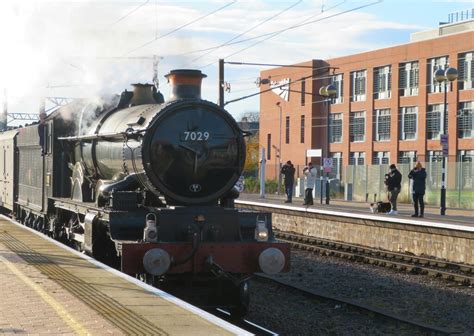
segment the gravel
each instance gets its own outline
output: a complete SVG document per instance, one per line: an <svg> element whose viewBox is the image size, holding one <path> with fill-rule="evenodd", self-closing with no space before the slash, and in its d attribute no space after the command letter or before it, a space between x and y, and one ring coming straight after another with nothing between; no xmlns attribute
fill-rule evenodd
<svg viewBox="0 0 474 336"><path fill-rule="evenodd" d="M459 332L463 335L474 335L474 291L472 287L463 286L428 276L411 274L377 266L354 262L339 258L319 255L309 252L292 250L292 272L278 277L284 280L341 298L348 298L411 320L437 327ZM354 308L329 301L311 299L295 291L270 283L253 280L251 284L251 305L248 319L283 335L426 335L416 327L386 319L382 320Z"/></svg>

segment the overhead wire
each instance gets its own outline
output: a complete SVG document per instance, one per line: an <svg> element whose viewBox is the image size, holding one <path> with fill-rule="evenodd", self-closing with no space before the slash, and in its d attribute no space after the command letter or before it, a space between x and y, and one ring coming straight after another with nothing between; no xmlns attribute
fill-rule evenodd
<svg viewBox="0 0 474 336"><path fill-rule="evenodd" d="M236 0L233 1L222 6L208 13L188 22L182 25L177 27L166 33L158 36L156 36L152 39L134 48L123 54L123 56L129 55L130 54L151 44L158 40L159 40L172 34L188 26L214 14L236 3L238 1Z"/></svg>
<svg viewBox="0 0 474 336"><path fill-rule="evenodd" d="M378 0L373 2L356 7L337 13L321 18L314 20L308 21L309 19L302 21L302 23L293 25L284 29L279 30L269 34L264 34L268 36L267 37L252 44L235 52L224 57L224 59L234 56L257 45L275 37L287 31L305 26L311 24L332 18L342 15L364 8L374 5L381 2L383 0ZM208 64L200 68L202 69L207 67L216 63L217 61ZM333 9L346 1L342 2L337 4L331 7L329 10ZM321 15L320 13L312 17Z"/></svg>
<svg viewBox="0 0 474 336"><path fill-rule="evenodd" d="M151 0L147 0L145 1L130 11L128 12L124 15L114 22L110 24L112 26L122 21L133 14L134 13L142 7L149 3L150 1Z"/></svg>
<svg viewBox="0 0 474 336"><path fill-rule="evenodd" d="M276 32L283 31L290 28L291 27L288 27L281 30L272 32L266 33L252 37L250 37L240 40L231 42L226 44L226 46L230 46L247 42L255 40L264 37L275 34ZM195 50L173 55L174 56L176 57L181 56L185 56L190 54L213 50L219 47L220 46L215 46L211 47ZM343 0L343 1L339 3L332 7L330 8L334 8L346 2L348 0ZM320 12L316 14L302 21L306 21L312 18L321 14Z"/></svg>
<svg viewBox="0 0 474 336"><path fill-rule="evenodd" d="M231 42L235 41L238 38L250 32L255 29L272 20L283 14L296 6L302 2L302 0L298 0L293 4L277 13L269 17L255 25L240 33L232 38L221 44L216 46L211 50L210 50L199 56L191 60L190 63L194 63L194 62L211 53L227 45Z"/></svg>

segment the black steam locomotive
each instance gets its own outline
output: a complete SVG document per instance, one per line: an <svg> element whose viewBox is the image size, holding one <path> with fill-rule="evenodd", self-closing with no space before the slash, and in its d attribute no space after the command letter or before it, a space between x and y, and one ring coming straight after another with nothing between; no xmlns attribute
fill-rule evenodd
<svg viewBox="0 0 474 336"><path fill-rule="evenodd" d="M254 272L276 273L289 270L289 246L275 241L272 233L271 214L236 210L232 202L238 195L235 185L243 170L245 155L244 133L228 113L217 105L201 99L200 93L203 74L196 70L173 70L167 76L173 91L168 102L152 85L136 84L133 92L126 91L109 102L77 101L61 108L48 116L42 114L38 124L0 133L0 146L3 150L0 161L0 193L0 205L19 221L110 264L114 264L124 272L192 300L203 306L225 306L240 314L246 311L248 303L248 280Z"/></svg>

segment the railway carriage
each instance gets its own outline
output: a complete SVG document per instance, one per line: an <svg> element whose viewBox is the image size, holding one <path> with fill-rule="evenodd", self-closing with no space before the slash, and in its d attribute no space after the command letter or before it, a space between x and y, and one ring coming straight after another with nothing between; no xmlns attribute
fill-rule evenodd
<svg viewBox="0 0 474 336"><path fill-rule="evenodd" d="M59 109L49 116L42 115L38 124L3 133L0 137L0 148L4 148L4 171L0 181L2 207L21 222L45 233L145 281L205 307L227 307L237 314L244 314L248 305L248 280L254 272L278 273L289 270L289 245L275 240L272 231L271 214L238 210L233 207L233 200L239 196L235 186L242 172L245 160L245 134L227 111L212 103L201 99L201 82L205 75L196 70L173 70L167 77L171 85L171 96L166 102L152 85L136 84L133 92L126 91L106 103L77 101Z"/></svg>

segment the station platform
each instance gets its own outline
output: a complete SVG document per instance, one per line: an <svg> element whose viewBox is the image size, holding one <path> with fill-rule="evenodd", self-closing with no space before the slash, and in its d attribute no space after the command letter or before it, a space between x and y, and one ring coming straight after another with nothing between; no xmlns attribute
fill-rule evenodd
<svg viewBox="0 0 474 336"><path fill-rule="evenodd" d="M6 217L0 215L0 335L26 334L31 335L250 335L248 332L168 294L100 263L93 259L19 224L12 222Z"/></svg>
<svg viewBox="0 0 474 336"><path fill-rule="evenodd" d="M447 215L443 216L439 215L439 208L425 207L425 218L412 218L413 209L411 205L401 204L398 208L398 215L378 214L372 214L369 208L370 203L335 201L331 201L329 205L319 203L320 199L315 199L313 206L304 206L302 199L294 198L292 204L284 203L285 196L269 195L261 199L258 194L242 194L235 202L237 207L272 212L273 226L277 229L317 237L397 252L404 252L435 257L449 261L474 265L474 210L447 209Z"/></svg>

